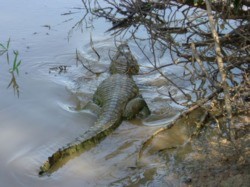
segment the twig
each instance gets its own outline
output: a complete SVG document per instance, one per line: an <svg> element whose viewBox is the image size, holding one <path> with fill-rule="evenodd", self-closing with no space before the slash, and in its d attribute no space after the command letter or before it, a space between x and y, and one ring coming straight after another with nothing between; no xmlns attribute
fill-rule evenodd
<svg viewBox="0 0 250 187"><path fill-rule="evenodd" d="M179 119L186 116L191 112L198 108L203 106L203 105L214 97L221 92L222 92L222 89L219 89L209 95L208 97L204 99L199 101L194 105L188 109L182 112L175 120L168 124L164 127L162 127L155 132L152 136L145 141L144 142L142 145L138 154L137 161L138 164L143 152L143 151L152 141L158 134L166 130L171 128Z"/></svg>
<svg viewBox="0 0 250 187"><path fill-rule="evenodd" d="M210 77L210 76L203 65L203 64L196 50L195 45L194 43L191 43L191 46L193 54L195 58L199 65L200 65L201 69L206 76L206 80L207 78L208 80L212 86L215 86L213 82Z"/></svg>
<svg viewBox="0 0 250 187"><path fill-rule="evenodd" d="M206 0L206 5L208 17L211 29L212 34L215 44L216 57L219 70L221 77L221 84L223 89L224 95L225 104L226 112L226 118L228 131L228 138L230 139L234 136L231 136L231 128L232 110L230 98L230 94L229 87L226 81L227 75L227 73L224 67L223 56L221 50L219 37L217 32L215 28L214 17L213 17L211 8L209 0Z"/></svg>
<svg viewBox="0 0 250 187"><path fill-rule="evenodd" d="M97 55L98 59L97 61L101 60L100 59L100 55L99 54L94 47L93 41L92 38L92 33L90 33L90 45L95 54Z"/></svg>
<svg viewBox="0 0 250 187"><path fill-rule="evenodd" d="M81 58L79 58L79 55L77 49L76 50L76 61L78 62L79 61L82 65L83 67L89 71L94 74L97 74L90 69L90 68L85 65Z"/></svg>

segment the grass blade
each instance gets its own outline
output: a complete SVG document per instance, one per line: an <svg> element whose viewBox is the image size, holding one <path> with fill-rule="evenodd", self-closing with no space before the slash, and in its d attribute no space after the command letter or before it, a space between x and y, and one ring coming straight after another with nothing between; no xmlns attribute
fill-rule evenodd
<svg viewBox="0 0 250 187"><path fill-rule="evenodd" d="M22 62L20 59L15 68L15 69L18 75L19 75L19 67Z"/></svg>
<svg viewBox="0 0 250 187"><path fill-rule="evenodd" d="M9 37L7 44L7 49L5 50L8 50L10 45L10 39Z"/></svg>
<svg viewBox="0 0 250 187"><path fill-rule="evenodd" d="M0 43L0 47L1 47L5 50L7 50L5 46L4 45Z"/></svg>
<svg viewBox="0 0 250 187"><path fill-rule="evenodd" d="M7 61L8 65L10 61L9 59L9 55L8 51L6 55Z"/></svg>

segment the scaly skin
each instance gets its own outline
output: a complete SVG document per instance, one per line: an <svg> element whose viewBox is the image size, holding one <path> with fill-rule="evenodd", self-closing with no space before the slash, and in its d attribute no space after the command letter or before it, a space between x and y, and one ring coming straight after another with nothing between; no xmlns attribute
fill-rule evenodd
<svg viewBox="0 0 250 187"><path fill-rule="evenodd" d="M52 173L61 167L69 160L80 154L85 151L94 146L107 136L118 127L123 119L130 119L132 118L141 111L143 111L149 114L149 110L146 103L143 99L139 94L139 90L133 79L132 80L131 75L138 73L139 69L137 62L130 51L126 44L122 44L118 47L118 51L112 61L110 68L111 76L103 81L99 86L96 91L94 95L92 104L96 105L101 109L98 109L99 113L98 118L94 126L74 141L63 147L54 153L40 168L39 175L44 175Z"/></svg>

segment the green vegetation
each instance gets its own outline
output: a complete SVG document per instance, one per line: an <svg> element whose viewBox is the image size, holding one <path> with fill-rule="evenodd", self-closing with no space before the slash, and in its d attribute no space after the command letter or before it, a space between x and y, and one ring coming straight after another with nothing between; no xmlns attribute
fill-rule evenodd
<svg viewBox="0 0 250 187"><path fill-rule="evenodd" d="M0 44L1 50L0 51L0 55L2 55L7 52L8 52L10 44L10 37L8 41L7 42L6 46L4 46L1 42Z"/></svg>
<svg viewBox="0 0 250 187"><path fill-rule="evenodd" d="M17 59L18 59L19 52L17 51L13 51L14 57L13 66L10 70L11 73L17 72L15 73L19 74L19 67L21 63L21 60L18 61Z"/></svg>
<svg viewBox="0 0 250 187"><path fill-rule="evenodd" d="M0 43L0 56L6 55L6 59L7 63L11 66L9 69L9 73L11 74L11 78L10 82L7 87L8 89L11 85L13 88L15 96L16 94L19 98L19 86L16 80L16 75L19 75L19 68L22 62L23 61L19 60L19 54L18 50L13 50L12 54L11 52L11 57L13 57L13 61L10 60L10 54L9 56L10 46L10 38L9 38L6 44Z"/></svg>

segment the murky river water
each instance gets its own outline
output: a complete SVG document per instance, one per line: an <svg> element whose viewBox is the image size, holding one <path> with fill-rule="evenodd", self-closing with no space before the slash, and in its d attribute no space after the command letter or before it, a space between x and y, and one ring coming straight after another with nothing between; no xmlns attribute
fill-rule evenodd
<svg viewBox="0 0 250 187"><path fill-rule="evenodd" d="M135 182L135 186L144 185L149 185L151 179L162 172L159 165L150 166L151 170L134 168L138 151L143 141L161 125L165 124L178 114L176 107L169 110L169 98L160 96L156 89L160 91L165 89L166 82L157 74L148 75L147 78L140 76L134 77L153 112L151 119L143 120L124 121L120 127L110 136L94 148L69 162L57 172L49 177L38 177L39 166L56 150L72 140L82 132L86 131L94 122L96 117L88 112L74 110L80 105L84 105L91 97L97 86L108 74L103 72L100 76L92 75L78 63L76 65L76 48L83 60L88 65L87 60L92 61L91 65L94 70L102 72L106 70L109 64L108 52L114 48L114 42L112 36L103 33L111 26L103 20L96 22L92 34L95 47L101 57L100 61L96 63L96 56L89 45L90 31L86 29L74 31L68 39L68 33L72 27L84 15L76 7L83 7L81 1L77 0L72 1L60 0L47 1L15 0L2 1L0 8L0 43L5 44L9 37L11 41L9 53L10 57L10 64L7 63L5 54L0 57L0 167L0 185L5 187L58 186L64 187L73 186L126 186ZM19 76L16 75L16 80L19 86L19 98L12 88L7 88L12 76L9 72L13 59L12 50L18 50L22 63L19 69ZM132 43L129 44L140 64L144 61L143 57ZM61 65L67 66L66 72L53 68ZM62 15L71 11L79 13L68 15Z"/></svg>

